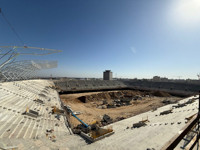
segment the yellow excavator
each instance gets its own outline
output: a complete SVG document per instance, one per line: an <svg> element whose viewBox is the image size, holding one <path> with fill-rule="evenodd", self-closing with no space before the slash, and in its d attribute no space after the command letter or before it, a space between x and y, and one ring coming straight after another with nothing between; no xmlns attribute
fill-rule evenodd
<svg viewBox="0 0 200 150"><path fill-rule="evenodd" d="M112 128L107 128L107 129L99 127L96 123L94 123L91 125L89 125L84 122L74 114L70 107L71 106L68 106L66 107L68 112L80 122L81 122L84 127L87 131L88 132L83 132L83 129L80 133L81 136L85 138L91 142L94 142L103 138L111 135L115 133L114 132Z"/></svg>
<svg viewBox="0 0 200 150"><path fill-rule="evenodd" d="M64 110L60 109L55 106L52 106L53 110L52 108L52 114L64 115Z"/></svg>

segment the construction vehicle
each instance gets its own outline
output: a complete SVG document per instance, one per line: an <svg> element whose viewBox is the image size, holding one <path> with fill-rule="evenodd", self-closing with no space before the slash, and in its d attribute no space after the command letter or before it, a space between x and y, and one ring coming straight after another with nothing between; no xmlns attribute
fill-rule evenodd
<svg viewBox="0 0 200 150"><path fill-rule="evenodd" d="M64 115L64 110L60 109L55 106L52 106L53 110L52 108L52 114Z"/></svg>
<svg viewBox="0 0 200 150"><path fill-rule="evenodd" d="M96 120L93 124L89 125L84 122L74 114L70 106L66 106L68 107L65 107L68 112L69 113L78 120L82 124L83 128L80 133L80 135L84 138L85 138L90 142L94 142L103 138L111 135L115 133L114 132L112 128L107 128L107 129L99 127L96 122Z"/></svg>

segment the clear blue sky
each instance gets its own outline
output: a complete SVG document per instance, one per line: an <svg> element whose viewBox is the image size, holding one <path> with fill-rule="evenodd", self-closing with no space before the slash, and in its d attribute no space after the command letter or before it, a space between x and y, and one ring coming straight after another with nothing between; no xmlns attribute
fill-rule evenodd
<svg viewBox="0 0 200 150"><path fill-rule="evenodd" d="M95 77L102 77L102 72L106 69L112 69L114 77L143 78L150 78L156 75L172 78L178 78L179 75L182 78L197 78L197 74L200 70L200 0L105 0L1 0L0 5L5 15L14 27L26 44L28 46L42 47L63 50L62 53L37 58L33 57L30 59L58 60L58 68L51 71L54 76ZM21 44L0 15L0 45L21 45Z"/></svg>

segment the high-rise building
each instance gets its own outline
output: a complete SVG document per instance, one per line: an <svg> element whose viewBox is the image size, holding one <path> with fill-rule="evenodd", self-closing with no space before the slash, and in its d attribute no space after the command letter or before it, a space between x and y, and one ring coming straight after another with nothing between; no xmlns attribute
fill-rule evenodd
<svg viewBox="0 0 200 150"><path fill-rule="evenodd" d="M112 74L111 70L105 70L103 73L103 80L112 80Z"/></svg>

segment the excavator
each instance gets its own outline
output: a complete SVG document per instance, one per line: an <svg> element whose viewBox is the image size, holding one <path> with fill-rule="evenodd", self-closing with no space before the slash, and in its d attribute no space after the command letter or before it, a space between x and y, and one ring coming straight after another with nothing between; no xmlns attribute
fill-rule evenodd
<svg viewBox="0 0 200 150"><path fill-rule="evenodd" d="M85 138L91 142L94 142L99 140L105 137L107 137L113 134L114 134L114 133L113 129L109 128L107 129L99 127L95 122L93 124L89 125L84 122L74 114L70 106L66 106L65 109L66 107L67 112L71 114L74 117L80 122L81 122L82 126L84 127L80 133L81 136Z"/></svg>
<svg viewBox="0 0 200 150"><path fill-rule="evenodd" d="M80 122L81 122L82 126L81 126L79 131L81 132L75 132L73 133L77 133L79 134L84 138L86 138L90 143L94 142L103 138L111 135L115 133L114 132L113 129L109 128L108 129L102 128L97 125L97 122L94 122L90 125L89 125L81 120L82 119L78 118L72 110L70 106L66 105L68 106L64 106L64 110L60 109L55 106L51 107L53 108L52 110L52 114L63 115L64 117L65 113L65 109L70 116L70 114L74 117Z"/></svg>

